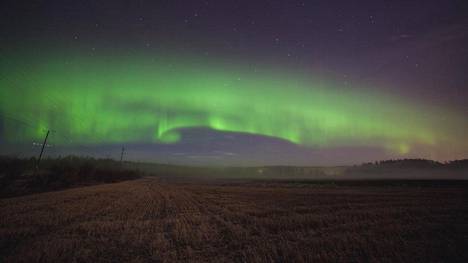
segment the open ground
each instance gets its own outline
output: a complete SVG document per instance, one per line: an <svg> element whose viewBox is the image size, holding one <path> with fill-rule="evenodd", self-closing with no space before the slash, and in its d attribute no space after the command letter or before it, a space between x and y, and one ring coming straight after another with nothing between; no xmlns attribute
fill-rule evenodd
<svg viewBox="0 0 468 263"><path fill-rule="evenodd" d="M153 262L332 262L468 262L466 248L468 237L468 210L467 193L468 185L465 181L391 182L343 182L339 183L312 181L268 181L210 182L193 180L171 181L152 176L136 180L0 199L0 258L5 262Z"/></svg>

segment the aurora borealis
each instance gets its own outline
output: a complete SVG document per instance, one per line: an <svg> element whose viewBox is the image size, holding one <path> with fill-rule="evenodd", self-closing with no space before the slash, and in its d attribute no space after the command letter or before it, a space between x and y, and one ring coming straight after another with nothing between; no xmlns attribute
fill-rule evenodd
<svg viewBox="0 0 468 263"><path fill-rule="evenodd" d="M467 121L463 112L454 108L441 107L424 100L411 98L379 87L379 83L370 83L360 80L344 84L339 78L306 69L297 70L290 66L267 63L256 63L214 55L201 55L191 51L180 53L164 47L122 52L112 47L100 47L100 51L83 51L82 45L75 48L60 40L54 48L47 47L41 39L41 44L33 48L28 44L2 52L0 90L1 135L3 143L12 146L41 141L47 129L55 131L53 138L54 147L114 145L176 145L184 140L184 130L203 128L221 133L233 133L278 139L297 146L317 150L345 147L377 148L395 157L416 156L439 158L455 158L467 153L466 133Z"/></svg>

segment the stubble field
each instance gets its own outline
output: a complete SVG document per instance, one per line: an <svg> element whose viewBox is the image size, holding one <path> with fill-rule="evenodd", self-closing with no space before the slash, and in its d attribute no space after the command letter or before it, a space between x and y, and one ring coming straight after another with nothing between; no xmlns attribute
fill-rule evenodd
<svg viewBox="0 0 468 263"><path fill-rule="evenodd" d="M141 179L117 183L91 186L11 198L0 199L0 261L5 262L238 262L468 262L468 221L467 184L463 182L407 184L403 183L331 183L285 182L279 181L223 183L217 182L169 182L151 176Z"/></svg>

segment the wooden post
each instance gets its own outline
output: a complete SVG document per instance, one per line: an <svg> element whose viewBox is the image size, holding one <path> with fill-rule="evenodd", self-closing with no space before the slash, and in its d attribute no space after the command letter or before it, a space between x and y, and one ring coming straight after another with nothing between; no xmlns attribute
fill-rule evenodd
<svg viewBox="0 0 468 263"><path fill-rule="evenodd" d="M120 160L120 163L122 163L123 159L123 157L125 149L123 146L122 148Z"/></svg>
<svg viewBox="0 0 468 263"><path fill-rule="evenodd" d="M48 135L49 137L50 130L48 130L45 137L44 141L42 145L41 151L37 162L36 165L36 171L39 167L39 165L43 155L44 149L47 143Z"/></svg>
<svg viewBox="0 0 468 263"><path fill-rule="evenodd" d="M33 175L35 177L37 174L39 167L40 162L42 158L45 146L46 146L48 137L50 132L50 130L47 130L47 132L41 148L41 151L38 159L36 163Z"/></svg>

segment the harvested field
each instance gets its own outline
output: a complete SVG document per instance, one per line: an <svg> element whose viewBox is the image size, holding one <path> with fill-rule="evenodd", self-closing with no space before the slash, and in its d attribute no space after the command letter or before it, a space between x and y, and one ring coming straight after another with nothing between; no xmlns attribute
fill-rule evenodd
<svg viewBox="0 0 468 263"><path fill-rule="evenodd" d="M462 181L438 184L411 184L404 186L396 184L326 184L278 182L272 183L187 183L162 181L154 176L141 179L111 184L91 186L11 198L0 199L0 261L5 262L175 262L408 262L468 262L468 207L467 196L468 184Z"/></svg>

